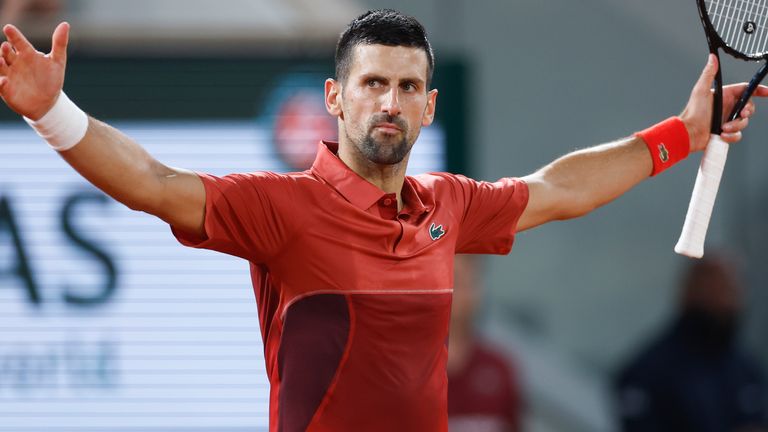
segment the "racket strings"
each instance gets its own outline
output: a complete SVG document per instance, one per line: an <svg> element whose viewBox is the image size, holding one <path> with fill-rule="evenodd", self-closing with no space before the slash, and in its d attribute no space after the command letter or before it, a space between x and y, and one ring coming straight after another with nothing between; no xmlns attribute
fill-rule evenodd
<svg viewBox="0 0 768 432"><path fill-rule="evenodd" d="M707 0L705 3L710 21L724 43L733 49L749 56L758 56L768 51L768 0Z"/></svg>

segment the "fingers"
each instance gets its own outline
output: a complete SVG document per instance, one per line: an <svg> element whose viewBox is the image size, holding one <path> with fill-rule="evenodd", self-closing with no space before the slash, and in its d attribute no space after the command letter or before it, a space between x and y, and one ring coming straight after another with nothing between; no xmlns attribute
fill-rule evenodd
<svg viewBox="0 0 768 432"><path fill-rule="evenodd" d="M732 144L739 142L742 138L742 133L740 130L739 132L731 133L725 133L725 132L720 135L721 139L727 143Z"/></svg>
<svg viewBox="0 0 768 432"><path fill-rule="evenodd" d="M7 65L11 65L14 63L17 53L13 49L10 43L4 41L0 46L0 54L7 64Z"/></svg>
<svg viewBox="0 0 768 432"><path fill-rule="evenodd" d="M723 86L723 92L725 100L737 100L741 97L743 92L747 89L748 85L745 81L744 83L731 84ZM768 97L768 86L760 85L755 88L755 89L750 99L750 104L753 97Z"/></svg>
<svg viewBox="0 0 768 432"><path fill-rule="evenodd" d="M755 90L753 94L750 98L748 102L739 114L743 118L748 118L754 114L756 109L753 97L768 97L768 86L759 85Z"/></svg>
<svg viewBox="0 0 768 432"><path fill-rule="evenodd" d="M710 90L718 69L717 57L713 54L709 54L708 61L703 70L698 80L694 86L693 92L704 95L710 95Z"/></svg>
<svg viewBox="0 0 768 432"><path fill-rule="evenodd" d="M725 104L724 108L729 112L727 107L732 105L741 97L743 92L747 89L748 85L747 83L730 84L723 87ZM744 118L748 118L753 115L754 115L756 108L754 101L754 97L768 97L768 86L759 85L754 90L753 94L739 113L739 117ZM725 117L723 121L727 120Z"/></svg>
<svg viewBox="0 0 768 432"><path fill-rule="evenodd" d="M9 66L4 59L5 58L0 57L0 76L7 76L9 71L8 68Z"/></svg>
<svg viewBox="0 0 768 432"><path fill-rule="evenodd" d="M749 119L745 117L741 118L725 123L722 127L723 133L731 133L740 131L744 129L748 126Z"/></svg>
<svg viewBox="0 0 768 432"><path fill-rule="evenodd" d="M2 29L8 40L7 42L3 42L0 51L6 62L9 66L13 64L17 56L28 51L36 52L34 47L17 28L11 25L7 25ZM53 60L62 64L66 62L68 40L69 36L70 26L68 22L62 22L55 29L52 36L52 43L51 56Z"/></svg>
<svg viewBox="0 0 768 432"><path fill-rule="evenodd" d="M52 38L52 45L51 56L55 62L66 63L67 49L70 26L68 22L62 22L55 28Z"/></svg>
<svg viewBox="0 0 768 432"><path fill-rule="evenodd" d="M29 51L35 51L35 48L15 26L9 24L3 27L3 32L8 40L13 46L14 49L19 53L23 53Z"/></svg>
<svg viewBox="0 0 768 432"><path fill-rule="evenodd" d="M759 85L753 94L753 96L762 97L768 97L768 86L763 85Z"/></svg>
<svg viewBox="0 0 768 432"><path fill-rule="evenodd" d="M720 136L725 142L730 143L735 143L741 140L743 136L742 131L748 126L749 122L748 116L743 117L726 123L722 126L722 132Z"/></svg>
<svg viewBox="0 0 768 432"><path fill-rule="evenodd" d="M755 110L755 106L754 102L750 99L749 101L739 114L741 118L748 118L750 117L754 114Z"/></svg>

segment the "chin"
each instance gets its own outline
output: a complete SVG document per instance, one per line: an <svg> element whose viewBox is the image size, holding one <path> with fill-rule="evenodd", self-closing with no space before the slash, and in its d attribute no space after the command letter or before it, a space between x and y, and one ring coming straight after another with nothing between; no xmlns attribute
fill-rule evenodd
<svg viewBox="0 0 768 432"><path fill-rule="evenodd" d="M374 155L368 158L370 161L379 165L396 165L401 163L405 158L404 156L394 155L390 155L387 157L383 157L380 155Z"/></svg>
<svg viewBox="0 0 768 432"><path fill-rule="evenodd" d="M378 140L369 135L366 140L359 146L362 154L370 161L381 165L393 165L401 163L409 153L412 146L402 138L397 140Z"/></svg>

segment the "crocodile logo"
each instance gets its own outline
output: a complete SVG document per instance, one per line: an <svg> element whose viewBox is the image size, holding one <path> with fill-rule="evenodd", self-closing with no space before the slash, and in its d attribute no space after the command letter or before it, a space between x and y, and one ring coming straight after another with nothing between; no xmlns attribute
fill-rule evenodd
<svg viewBox="0 0 768 432"><path fill-rule="evenodd" d="M659 156L660 160L664 163L668 162L669 158L669 153L664 144L662 143L658 145L659 152Z"/></svg>
<svg viewBox="0 0 768 432"><path fill-rule="evenodd" d="M442 224L440 225L435 225L435 223L432 223L429 229L429 234L432 240L435 241L444 236L446 232Z"/></svg>

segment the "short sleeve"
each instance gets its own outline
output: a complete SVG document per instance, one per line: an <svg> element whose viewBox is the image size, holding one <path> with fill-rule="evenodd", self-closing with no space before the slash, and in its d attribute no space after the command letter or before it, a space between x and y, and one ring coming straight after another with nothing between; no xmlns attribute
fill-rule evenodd
<svg viewBox="0 0 768 432"><path fill-rule="evenodd" d="M528 202L528 188L526 183L520 179L506 178L493 182L478 181L457 175L453 175L448 178L453 186L457 197L464 205L463 214L461 220L459 237L456 246L456 253L508 254L511 250L518 221Z"/></svg>
<svg viewBox="0 0 768 432"><path fill-rule="evenodd" d="M213 250L240 257L255 263L265 263L280 252L290 237L292 222L301 215L292 211L290 203L295 199L292 179L286 175L265 172L259 173L233 174L221 177L198 173L205 187L206 196L204 228L206 237L198 238L172 227L172 231L179 242L186 246Z"/></svg>

